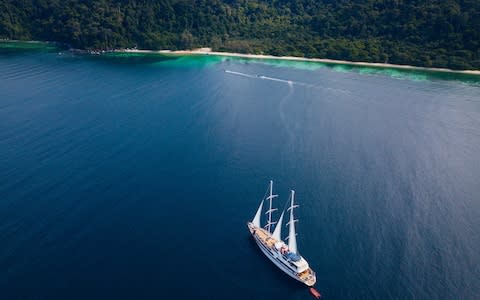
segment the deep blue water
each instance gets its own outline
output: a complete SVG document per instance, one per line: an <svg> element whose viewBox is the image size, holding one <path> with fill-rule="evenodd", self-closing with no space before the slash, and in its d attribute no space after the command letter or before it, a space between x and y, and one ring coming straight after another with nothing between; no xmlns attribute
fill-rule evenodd
<svg viewBox="0 0 480 300"><path fill-rule="evenodd" d="M31 52L0 54L0 288L2 299L104 299L109 298L188 299L309 299L308 290L273 266L250 239L245 222L252 218L270 179L274 180L282 207L292 187L301 206L296 212L300 220L297 227L299 250L317 273L317 288L326 299L479 299L480 288L480 85L388 71L351 70L301 63L279 63L210 58L182 58L163 61L81 57L65 53ZM289 83L255 77L259 75L293 81ZM224 70L248 74L242 76Z"/></svg>

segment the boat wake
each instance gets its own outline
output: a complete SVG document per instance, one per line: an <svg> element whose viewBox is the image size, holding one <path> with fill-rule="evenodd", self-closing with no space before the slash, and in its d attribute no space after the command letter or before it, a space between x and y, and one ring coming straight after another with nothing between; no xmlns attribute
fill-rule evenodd
<svg viewBox="0 0 480 300"><path fill-rule="evenodd" d="M224 69L225 73L237 76L253 79L273 81L279 83L288 85L288 92L282 97L278 103L278 112L281 122L285 129L287 137L287 141L286 146L289 147L289 151L295 151L295 131L297 127L294 119L288 117L288 113L287 106L289 101L293 100L293 96L295 92L295 86L303 87L309 89L317 89L322 91L320 92L337 93L352 93L346 90L322 86L321 84L316 84L316 85L303 82L296 81L273 77L266 76L258 74L251 74L245 73Z"/></svg>
<svg viewBox="0 0 480 300"><path fill-rule="evenodd" d="M320 84L311 84L303 82L296 81L279 78L272 77L261 75L251 74L234 71L225 69L224 72L228 74L244 77L253 79L266 80L282 83L285 83L291 86L295 85L310 88L320 89L324 91L326 90L331 92L342 93L350 93L350 91L334 88L323 86Z"/></svg>
<svg viewBox="0 0 480 300"><path fill-rule="evenodd" d="M255 79L267 80L279 82L284 83L286 83L290 85L296 85L309 86L313 87L313 85L310 85L306 83L287 80L279 78L269 77L267 76L250 74L239 72L229 70L225 70L225 73Z"/></svg>
<svg viewBox="0 0 480 300"><path fill-rule="evenodd" d="M278 112L283 125L284 125L288 138L288 143L286 144L292 146L293 148L295 135L294 134L294 129L291 125L287 117L286 113L285 106L287 102L291 97L294 93L294 85L302 86L307 87L315 87L314 85L310 85L306 83L289 80L278 78L260 75L256 75L239 72L229 70L225 70L225 73L244 77L253 79L268 80L287 84L289 88L287 94L281 98L278 104Z"/></svg>
<svg viewBox="0 0 480 300"><path fill-rule="evenodd" d="M288 136L288 141L287 145L290 145L293 149L295 136L294 133L293 128L290 124L289 121L286 116L286 112L285 108L286 102L290 99L294 92L294 88L293 83L288 83L289 87L289 91L288 92L280 101L278 105L278 109L279 115L283 125L284 126Z"/></svg>
<svg viewBox="0 0 480 300"><path fill-rule="evenodd" d="M258 78L257 76L244 73L234 71L226 70L225 69L225 73L232 74L232 75L236 75L249 78Z"/></svg>

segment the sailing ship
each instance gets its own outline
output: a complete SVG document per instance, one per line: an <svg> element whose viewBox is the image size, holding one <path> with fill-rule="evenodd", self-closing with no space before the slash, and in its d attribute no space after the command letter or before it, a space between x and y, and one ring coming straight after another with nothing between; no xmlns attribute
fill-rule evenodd
<svg viewBox="0 0 480 300"><path fill-rule="evenodd" d="M277 223L272 220L272 213L278 209L272 207L272 200L279 196L273 194L273 181L270 180L269 189L262 200L252 221L248 223L248 227L252 236L262 252L278 267L287 274L293 278L303 283L308 286L313 286L316 281L316 276L314 271L310 268L308 263L298 252L296 239L295 224L298 220L294 219L293 209L299 207L294 202L295 193L292 189L289 199L289 208L283 210ZM281 239L281 233L284 215L285 213L289 214L289 220L285 225L289 227L288 240L288 245ZM260 220L264 203L267 199L268 203L268 209L265 214L267 215L267 224L262 228ZM272 233L273 225L276 225ZM269 196L265 197L268 192Z"/></svg>

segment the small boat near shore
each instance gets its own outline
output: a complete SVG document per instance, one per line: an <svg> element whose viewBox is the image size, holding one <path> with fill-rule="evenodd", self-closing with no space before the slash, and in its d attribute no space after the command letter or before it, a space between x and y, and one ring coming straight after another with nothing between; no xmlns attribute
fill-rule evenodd
<svg viewBox="0 0 480 300"><path fill-rule="evenodd" d="M289 207L283 210L277 222L272 221L272 213L278 209L272 207L272 200L278 196L273 194L273 181L270 180L269 189L265 196L268 194L268 196L263 198L252 221L247 224L252 236L262 252L279 268L291 277L301 282L310 287L314 285L316 281L316 277L315 273L310 267L308 263L298 252L296 238L295 224L298 220L294 219L293 209L299 207L294 202L295 192L292 190L288 201ZM281 239L281 231L283 224L283 219L286 212L289 216L289 220L285 225L289 227L288 240L288 245ZM263 207L265 201L268 201L268 209L265 213L267 216L267 222L263 228L260 223ZM272 233L273 225L276 225Z"/></svg>

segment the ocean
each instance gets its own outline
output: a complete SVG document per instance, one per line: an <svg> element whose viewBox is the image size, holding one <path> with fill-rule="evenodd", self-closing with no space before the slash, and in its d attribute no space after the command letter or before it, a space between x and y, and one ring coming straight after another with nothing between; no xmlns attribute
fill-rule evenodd
<svg viewBox="0 0 480 300"><path fill-rule="evenodd" d="M273 205L283 207L291 189L296 190L298 249L318 275L316 287L326 299L479 299L480 289L480 80L428 73L336 66L314 63L251 60L212 56L170 57L151 55L108 55L96 57L49 49L0 51L0 299L311 299L307 288L281 272L260 251L249 235L246 223L252 219L271 178L279 197Z"/></svg>

